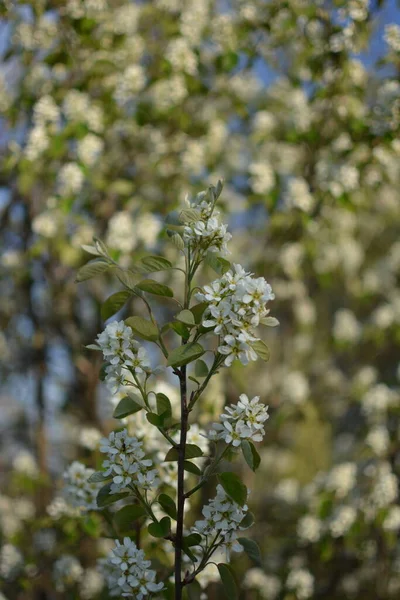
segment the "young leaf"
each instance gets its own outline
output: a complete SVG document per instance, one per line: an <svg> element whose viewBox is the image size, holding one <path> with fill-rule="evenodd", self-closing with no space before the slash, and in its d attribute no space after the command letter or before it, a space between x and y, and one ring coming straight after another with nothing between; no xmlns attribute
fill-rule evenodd
<svg viewBox="0 0 400 600"><path fill-rule="evenodd" d="M101 316L104 322L105 321L119 311L124 305L128 299L132 294L128 291L120 291L110 296L103 304L101 308Z"/></svg>
<svg viewBox="0 0 400 600"><path fill-rule="evenodd" d="M144 279L135 286L142 291L156 295L173 298L173 290L167 286L156 281L151 279Z"/></svg>
<svg viewBox="0 0 400 600"><path fill-rule="evenodd" d="M250 527L254 524L255 521L253 513L250 512L250 511L246 513L246 514L240 523L240 527L244 529L246 529Z"/></svg>
<svg viewBox="0 0 400 600"><path fill-rule="evenodd" d="M182 238L178 233L174 233L171 237L170 239L171 241L175 246L178 250L183 250L185 246L184 247L184 242Z"/></svg>
<svg viewBox="0 0 400 600"><path fill-rule="evenodd" d="M111 479L113 475L109 475L105 476L103 472L99 471L101 472L95 472L87 479L88 483L97 483L106 481Z"/></svg>
<svg viewBox="0 0 400 600"><path fill-rule="evenodd" d="M156 341L159 337L159 332L157 326L152 322L148 320L138 316L133 316L126 319L125 322L126 325L132 328L133 332L143 339L150 341Z"/></svg>
<svg viewBox="0 0 400 600"><path fill-rule="evenodd" d="M258 340L254 342L250 342L251 346L259 357L266 362L269 360L270 356L270 352L266 344L261 340Z"/></svg>
<svg viewBox="0 0 400 600"><path fill-rule="evenodd" d="M171 497L166 494L161 494L158 498L158 502L161 506L166 514L170 517L175 520L177 519L177 511L176 506L174 501Z"/></svg>
<svg viewBox="0 0 400 600"><path fill-rule="evenodd" d="M191 444L187 444L185 448L185 459L191 459L203 456L203 452L198 446ZM179 455L178 453L178 449L174 447L169 450L164 460L165 461L174 461L178 460Z"/></svg>
<svg viewBox="0 0 400 600"><path fill-rule="evenodd" d="M179 321L192 328L195 324L195 319L193 314L190 310L186 309L183 309L175 318Z"/></svg>
<svg viewBox="0 0 400 600"><path fill-rule="evenodd" d="M231 263L225 259L221 257L216 255L215 253L209 252L206 256L205 262L220 276L224 275L231 267Z"/></svg>
<svg viewBox="0 0 400 600"><path fill-rule="evenodd" d="M187 340L190 336L190 331L188 327L180 321L178 321L171 323L170 326L177 334L185 340Z"/></svg>
<svg viewBox="0 0 400 600"><path fill-rule="evenodd" d="M221 484L228 496L241 506L245 506L244 505L247 499L247 488L241 481L238 476L231 472L225 472L218 475L219 480Z"/></svg>
<svg viewBox="0 0 400 600"><path fill-rule="evenodd" d="M185 223L195 222L199 220L200 220L201 216L200 212L198 210L189 208L182 210L179 214L179 218L180 222Z"/></svg>
<svg viewBox="0 0 400 600"><path fill-rule="evenodd" d="M170 533L171 527L171 521L169 517L164 517L158 522L154 522L148 525L148 530L149 534L157 538L162 538L166 536Z"/></svg>
<svg viewBox="0 0 400 600"><path fill-rule="evenodd" d="M160 256L149 256L142 258L136 266L140 268L144 272L155 272L164 270L172 268L172 263L168 260Z"/></svg>
<svg viewBox="0 0 400 600"><path fill-rule="evenodd" d="M165 394L161 393L157 393L156 396L157 411L159 415L163 415L164 414L169 417L172 415L172 409L171 404L169 399Z"/></svg>
<svg viewBox="0 0 400 600"><path fill-rule="evenodd" d="M76 278L76 282L82 282L92 278L97 275L107 270L110 266L108 262L102 259L95 259L90 261L78 270Z"/></svg>
<svg viewBox="0 0 400 600"><path fill-rule="evenodd" d="M255 472L260 465L261 459L253 443L246 440L243 440L241 444L242 452L245 459L249 467Z"/></svg>
<svg viewBox="0 0 400 600"><path fill-rule="evenodd" d="M195 375L198 377L203 378L207 376L209 372L208 366L207 365L204 361L200 359L201 360L196 361L195 366Z"/></svg>
<svg viewBox="0 0 400 600"><path fill-rule="evenodd" d="M131 271L124 270L119 267L114 267L115 274L121 283L137 295L141 295L143 293L138 289L136 287L136 279L134 275Z"/></svg>
<svg viewBox="0 0 400 600"><path fill-rule="evenodd" d="M226 596L228 600L238 600L239 596L237 586L230 566L221 562L217 566L220 575L224 590Z"/></svg>
<svg viewBox="0 0 400 600"><path fill-rule="evenodd" d="M279 325L279 320L274 317L270 316L269 316L261 319L260 322L262 324L271 327L275 327Z"/></svg>
<svg viewBox="0 0 400 600"><path fill-rule="evenodd" d="M97 249L93 246L89 245L81 245L81 248L86 252L92 255L97 256L101 256L101 255Z"/></svg>
<svg viewBox="0 0 400 600"><path fill-rule="evenodd" d="M172 367L177 367L185 365L195 360L204 354L205 350L200 344L196 343L188 343L190 344L183 345L173 350L169 355L168 361L168 365Z"/></svg>
<svg viewBox="0 0 400 600"><path fill-rule="evenodd" d="M260 549L257 543L250 539L243 537L238 538L238 542L243 546L244 550L251 560L253 561L260 567L262 562Z"/></svg>
<svg viewBox="0 0 400 600"><path fill-rule="evenodd" d="M95 237L93 237L93 241L95 245L95 247L99 254L100 254L105 257L109 257L109 253L107 248L105 244L99 238Z"/></svg>
<svg viewBox="0 0 400 600"><path fill-rule="evenodd" d="M129 495L128 492L111 493L111 488L112 482L109 482L102 487L99 491L97 497L97 507L102 508L116 502L121 499Z"/></svg>
<svg viewBox="0 0 400 600"><path fill-rule="evenodd" d="M118 404L114 410L113 417L117 419L122 419L141 410L143 407L142 405L136 402L133 395L123 397Z"/></svg>
<svg viewBox="0 0 400 600"><path fill-rule="evenodd" d="M119 530L123 532L130 531L133 527L133 523L138 519L146 515L146 511L142 506L138 504L133 504L135 505L124 506L114 514L114 522Z"/></svg>

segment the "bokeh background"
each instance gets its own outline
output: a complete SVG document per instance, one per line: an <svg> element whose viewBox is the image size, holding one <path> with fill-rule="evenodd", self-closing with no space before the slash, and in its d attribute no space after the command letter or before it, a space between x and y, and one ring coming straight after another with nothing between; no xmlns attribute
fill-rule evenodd
<svg viewBox="0 0 400 600"><path fill-rule="evenodd" d="M89 258L80 248L99 235L122 264L128 267L135 253L164 253L173 260L176 255L162 233L163 216L181 204L187 192L196 192L224 177L222 208L233 235L230 259L266 277L276 295L271 312L281 323L264 337L271 350L271 361L220 372L198 416L203 428L242 392L260 396L271 408L258 476L243 468L257 522L250 534L262 546L263 567L256 567L242 556L234 560L243 599L254 600L387 600L400 598L400 509L398 505L400 466L400 291L398 285L400 265L400 8L394 0L157 0L136 2L127 0L4 0L0 5L0 283L0 446L0 597L10 600L108 599L95 563L108 547L99 515L76 518L61 497L64 466L76 458L95 467L99 437L116 424L111 417L115 401L99 382L99 362L85 347L103 329L99 306L119 284L104 277L76 286L76 270ZM201 581L204 598L219 598L222 592L212 570ZM158 383L174 399L174 382L167 379ZM154 560L166 559L153 548Z"/></svg>

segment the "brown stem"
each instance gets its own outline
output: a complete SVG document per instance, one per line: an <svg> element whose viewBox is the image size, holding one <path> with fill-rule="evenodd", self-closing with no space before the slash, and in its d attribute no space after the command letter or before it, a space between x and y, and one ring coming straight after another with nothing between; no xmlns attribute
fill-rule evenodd
<svg viewBox="0 0 400 600"><path fill-rule="evenodd" d="M184 466L186 442L189 412L187 404L187 389L186 366L182 366L179 373L180 384L181 406L181 430L180 441L178 449L178 471L177 494L177 521L175 543L175 600L182 600L182 595L183 583L181 580L182 560L183 525L185 500L184 481Z"/></svg>

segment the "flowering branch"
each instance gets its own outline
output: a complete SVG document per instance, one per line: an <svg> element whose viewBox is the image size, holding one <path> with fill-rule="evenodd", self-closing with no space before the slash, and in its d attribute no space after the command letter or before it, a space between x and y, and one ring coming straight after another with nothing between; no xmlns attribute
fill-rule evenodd
<svg viewBox="0 0 400 600"><path fill-rule="evenodd" d="M138 543L150 536L171 542L174 547L174 600L181 600L184 587L192 583L217 552L224 551L229 564L231 552L246 551L253 560L260 554L255 543L237 535L252 523L247 504L249 490L233 472L219 473L216 497L201 509L203 516L187 534L184 527L186 501L216 474L222 461L228 455L240 451L253 472L261 461L253 442L260 442L265 432L263 426L268 417L267 407L256 397L251 400L243 393L236 404L229 406L205 438L216 446L212 457L207 457L199 446L188 440L197 425L188 423L190 416L216 372L238 360L243 364L261 358L268 361L268 349L255 330L260 325L277 325L265 305L274 298L271 288L264 278L255 278L239 265L232 265L224 258L231 235L220 221L216 205L223 183L189 200L177 219L171 216L167 220L167 231L172 242L184 258L183 306L174 296L174 291L166 285L150 278L139 279L142 275L175 268L169 260L159 256L144 257L126 272L110 258L105 244L96 239L94 249L99 257L81 268L77 279L81 281L110 269L116 272L125 289L108 298L101 309L105 320L117 313L132 295L144 300L150 320L137 316L109 323L91 348L102 352L105 362L103 373L105 383L112 393L123 395L113 414L116 419L127 419L126 426L101 441L100 451L106 455L101 472L95 473L76 462L68 470L66 491L72 501L83 510L101 509L115 503L125 503L114 515L118 531L129 531ZM130 538L125 536L122 542L117 538L115 548L102 564L109 585L124 597L141 599L161 590L172 582L156 583L156 576L144 554ZM174 422L171 402L165 394L150 391L149 379L159 374L159 368L152 368L148 351L137 339L157 345L179 382L180 398L179 423ZM145 454L146 439L135 436L135 415L141 411L168 444L164 460L158 459L156 453ZM165 297L176 301L182 309L171 322L159 326L146 295ZM192 284L202 263L213 269L220 277L204 287ZM217 563L227 595L235 583L228 564ZM210 366L202 359L209 335L217 338L217 348ZM169 352L162 337L172 332L180 337L182 343ZM185 480L187 472L200 479L186 491ZM201 471L192 460L206 458L206 467ZM177 487L175 497L166 492L172 484ZM184 555L190 559L192 566L183 568ZM163 475L167 466L176 479ZM147 535L140 531L147 520ZM194 362L194 378L188 370ZM188 379L197 386L190 391ZM157 505L165 515L161 519ZM129 502L133 494L136 504Z"/></svg>

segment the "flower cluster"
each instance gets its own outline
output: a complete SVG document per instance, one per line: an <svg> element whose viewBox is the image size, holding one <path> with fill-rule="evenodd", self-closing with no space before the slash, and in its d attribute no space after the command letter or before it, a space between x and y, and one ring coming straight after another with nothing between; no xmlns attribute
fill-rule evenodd
<svg viewBox="0 0 400 600"><path fill-rule="evenodd" d="M216 497L203 507L202 512L204 519L196 521L193 531L207 537L212 536L212 540L218 533L218 547L226 551L227 562L230 560L230 551L240 552L244 549L237 540L237 531L244 528L240 526L248 509L247 504L242 507L228 497L222 486L218 484Z"/></svg>
<svg viewBox="0 0 400 600"><path fill-rule="evenodd" d="M235 446L239 446L243 440L251 440L257 442L261 442L265 433L263 423L269 418L268 407L259 401L259 396L255 396L251 401L245 394L241 394L238 403L225 408L226 413L221 415L221 419L222 423L213 423L213 428L209 433L210 438L216 440L223 440L228 444Z"/></svg>
<svg viewBox="0 0 400 600"><path fill-rule="evenodd" d="M122 321L115 321L106 326L105 330L99 335L96 340L98 347L103 353L104 359L109 363L106 369L106 375L105 380L108 387L113 393L117 393L121 387L129 382L129 376L131 372L138 376L149 369L150 365L149 359L146 350L137 343L133 336L132 329Z"/></svg>
<svg viewBox="0 0 400 600"><path fill-rule="evenodd" d="M122 595L124 597L133 598L140 600L157 592L163 589L163 583L155 583L156 574L154 570L149 569L151 562L145 559L144 552L138 549L134 542L129 537L125 537L122 543L115 539L116 545L105 559L99 560L99 565L103 573L106 580L112 596Z"/></svg>
<svg viewBox="0 0 400 600"><path fill-rule="evenodd" d="M186 243L192 248L199 252L204 253L208 251L217 252L224 254L228 254L227 244L233 236L227 230L227 225L220 223L219 218L219 211L214 209L214 204L204 200L205 193L201 192L195 199L190 202L190 208L197 210L199 214L199 219L191 222L185 226L183 236Z"/></svg>
<svg viewBox="0 0 400 600"><path fill-rule="evenodd" d="M97 504L96 500L98 492L101 486L101 483L89 482L88 479L94 473L93 469L87 468L81 463L75 460L64 473L63 477L65 482L64 495L65 498L70 505L84 511L97 509Z"/></svg>
<svg viewBox="0 0 400 600"><path fill-rule="evenodd" d="M237 357L244 365L258 357L250 344L259 340L254 334L254 328L268 315L269 311L266 307L267 302L275 297L270 286L263 277L253 278L251 273L246 272L242 266L235 264L233 269L224 274L221 278L204 287L202 291L196 294L198 300L208 305L204 313L202 325L207 328L213 328L215 333L220 336L221 344L218 349L220 353L226 355L225 365L229 367Z"/></svg>
<svg viewBox="0 0 400 600"><path fill-rule="evenodd" d="M143 489L148 490L156 488L160 483L156 469L152 468L153 464L152 460L144 458L146 453L142 450L143 443L138 441L136 437L130 437L126 429L119 432L111 432L108 438L101 439L100 452L108 454L108 460L103 461L103 466L105 469L104 476L112 476L111 493L117 493L131 485L139 485Z"/></svg>

